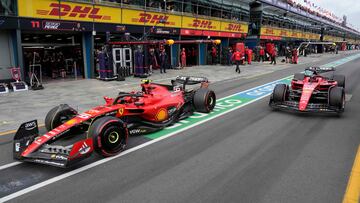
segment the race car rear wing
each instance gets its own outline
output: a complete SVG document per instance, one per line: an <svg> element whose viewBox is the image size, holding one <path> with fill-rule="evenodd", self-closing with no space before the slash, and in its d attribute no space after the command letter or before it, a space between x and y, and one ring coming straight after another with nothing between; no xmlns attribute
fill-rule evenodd
<svg viewBox="0 0 360 203"><path fill-rule="evenodd" d="M316 71L316 73L320 73L318 74L322 73L334 71L335 71L337 70L333 67L309 67L304 70Z"/></svg>
<svg viewBox="0 0 360 203"><path fill-rule="evenodd" d="M193 85L200 84L207 87L209 82L209 80L205 77L187 76L177 76L175 80L171 80L172 85L175 86L181 84L183 85L183 89L185 89L186 85Z"/></svg>
<svg viewBox="0 0 360 203"><path fill-rule="evenodd" d="M175 80L172 80L172 83L175 82L179 84L189 85L193 85L203 83L208 83L209 81L206 77L202 77L188 76L177 76Z"/></svg>

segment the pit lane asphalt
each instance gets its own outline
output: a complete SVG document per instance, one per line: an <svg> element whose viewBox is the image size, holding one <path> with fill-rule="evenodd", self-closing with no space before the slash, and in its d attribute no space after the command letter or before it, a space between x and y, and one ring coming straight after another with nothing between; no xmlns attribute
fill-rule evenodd
<svg viewBox="0 0 360 203"><path fill-rule="evenodd" d="M347 76L346 92L354 96L347 104L345 112L341 117L333 116L321 116L306 114L295 114L272 111L267 105L268 99L264 99L157 143L79 174L70 177L14 199L14 201L59 202L102 202L106 201L121 202L237 202L340 202L343 196L357 147L360 140L359 131L359 86L357 81L360 76L360 60L358 59L340 67L337 72ZM5 170L0 171L0 187L9 186L7 192L1 191L1 197L68 171L51 167L31 164L22 164ZM305 68L300 66L249 79L243 79L220 82L212 85L219 98L290 75ZM2 136L0 140L0 157L3 163L11 162L11 136ZM324 60L321 64L331 62Z"/></svg>

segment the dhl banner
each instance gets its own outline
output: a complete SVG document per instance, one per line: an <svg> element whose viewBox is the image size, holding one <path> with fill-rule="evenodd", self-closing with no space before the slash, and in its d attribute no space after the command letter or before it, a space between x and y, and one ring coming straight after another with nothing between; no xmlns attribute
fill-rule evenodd
<svg viewBox="0 0 360 203"><path fill-rule="evenodd" d="M164 13L152 12L138 10L117 8L114 7L93 5L84 3L65 2L61 1L60 3L56 0L18 0L19 10L19 16L24 17L36 18L53 19L78 21L97 22L108 23L123 24L138 25L155 26L192 29L198 30L223 31L237 33L247 33L248 29L248 24L237 22L236 23L224 22L216 20L189 17Z"/></svg>
<svg viewBox="0 0 360 203"><path fill-rule="evenodd" d="M158 25L156 26L173 27L177 27L177 28L181 27L181 16L173 15L167 15L162 13L148 12L126 9L122 9L122 22L123 24L144 25L153 26Z"/></svg>
<svg viewBox="0 0 360 203"><path fill-rule="evenodd" d="M182 28L194 29L209 30L214 30L212 31L220 30L221 26L221 22L220 21L205 19L195 18L183 16L182 19Z"/></svg>
<svg viewBox="0 0 360 203"><path fill-rule="evenodd" d="M55 19L67 20L86 21L100 22L117 23L121 21L121 10L114 8L110 7L98 6L94 6L87 4L76 3L68 2L63 2L59 3L58 1L50 0L18 0L19 4L19 16L24 17Z"/></svg>
<svg viewBox="0 0 360 203"><path fill-rule="evenodd" d="M320 39L320 35L318 34L300 31L298 30L294 30L278 28L263 26L261 29L261 36L270 36L288 38L306 39L313 40L318 40Z"/></svg>
<svg viewBox="0 0 360 203"><path fill-rule="evenodd" d="M221 31L230 32L249 33L248 32L248 25L244 23L238 23L226 22L222 22L221 25Z"/></svg>
<svg viewBox="0 0 360 203"><path fill-rule="evenodd" d="M324 41L335 42L339 42L343 41L343 38L341 37L332 36L328 35L324 35L324 40L323 38Z"/></svg>

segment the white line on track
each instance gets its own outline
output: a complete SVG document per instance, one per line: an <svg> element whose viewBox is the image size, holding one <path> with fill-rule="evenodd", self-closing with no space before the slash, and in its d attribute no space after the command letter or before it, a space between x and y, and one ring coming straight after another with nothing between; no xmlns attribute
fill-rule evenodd
<svg viewBox="0 0 360 203"><path fill-rule="evenodd" d="M20 164L23 162L14 162L0 166L0 170L7 169L7 168L15 166Z"/></svg>

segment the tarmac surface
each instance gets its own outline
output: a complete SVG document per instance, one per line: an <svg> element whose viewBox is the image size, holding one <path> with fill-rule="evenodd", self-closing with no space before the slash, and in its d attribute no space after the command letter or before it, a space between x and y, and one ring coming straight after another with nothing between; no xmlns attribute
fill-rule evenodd
<svg viewBox="0 0 360 203"><path fill-rule="evenodd" d="M95 155L75 168L64 169L25 163L3 168L1 166L12 163L12 134L0 136L0 198L14 194L9 200L16 202L341 202L343 198L356 152L360 141L359 131L360 109L360 86L358 82L360 75L360 60L359 58L338 67L337 73L346 75L346 93L349 98L344 112L341 116L291 113L271 110L268 106L268 96L255 102L162 140L137 149L140 144L147 142L144 137L131 137L130 149L121 156L101 162L100 158ZM12 93L1 98L1 102L8 101L1 105L1 119L12 121L18 125L23 119L40 118L55 104L64 102L78 104L80 110L98 104L100 100L99 91L105 95L115 95L119 89L123 91L137 86L129 80L124 83L114 82L106 83L95 80L82 80L55 84L48 84L45 90L36 92ZM219 99L299 72L306 67L323 65L353 54L355 52L347 52L337 55L312 56L304 59L302 64L294 65L290 64L277 66L257 65L243 67L242 74L236 75L234 68L210 66L191 68L182 71L170 70L168 75L154 75L154 80L169 80L160 76L171 77L177 75L195 75L208 76L213 83L210 87L214 89ZM4 104L14 100L14 105L7 112ZM10 121L3 129L14 129ZM18 115L21 110L25 114L24 118Z"/></svg>

